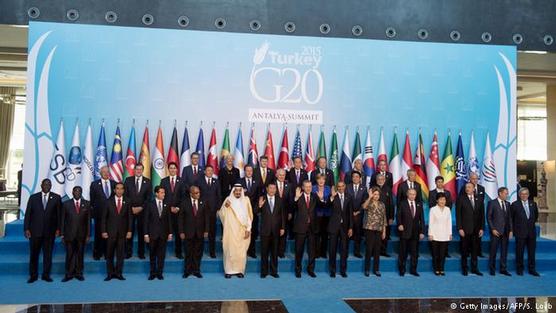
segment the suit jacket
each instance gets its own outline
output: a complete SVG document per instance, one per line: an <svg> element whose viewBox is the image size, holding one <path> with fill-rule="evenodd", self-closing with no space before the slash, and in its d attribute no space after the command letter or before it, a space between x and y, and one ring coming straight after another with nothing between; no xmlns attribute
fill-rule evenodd
<svg viewBox="0 0 556 313"><path fill-rule="evenodd" d="M182 180L180 177L176 176L175 179L174 191L172 191L170 178L169 176L162 179L160 185L165 189L165 193L164 202L166 204L170 207L179 207L181 202L181 198L185 195Z"/></svg>
<svg viewBox="0 0 556 313"><path fill-rule="evenodd" d="M391 188L393 188L393 180L392 175L390 172L386 171L384 174L386 177L385 184L389 186ZM370 183L370 187L378 185L377 184L376 179L380 172L375 172L371 177Z"/></svg>
<svg viewBox="0 0 556 313"><path fill-rule="evenodd" d="M296 172L295 168L291 168L288 172L287 175L287 179L290 183L291 184L296 187L301 187L302 183L304 180L308 180L308 176L307 172L303 169L300 169L299 180L298 182L297 179Z"/></svg>
<svg viewBox="0 0 556 313"><path fill-rule="evenodd" d="M264 205L260 208L256 205L257 210L257 214L260 214L260 229L259 234L262 236L270 236L272 235L278 237L280 236L280 228L285 230L286 222L286 217L284 213L285 209L284 204L280 198L275 194L274 201L274 208L272 213L270 209L270 204L267 196L265 196L265 201Z"/></svg>
<svg viewBox="0 0 556 313"><path fill-rule="evenodd" d="M79 213L77 213L75 206L75 201L73 198L63 202L62 209L60 227L61 234L67 242L75 240L85 241L86 238L90 236L91 207L89 201L83 199L79 199L80 205Z"/></svg>
<svg viewBox="0 0 556 313"><path fill-rule="evenodd" d="M263 192L264 192L268 183L273 182L276 180L275 174L274 170L271 169L267 167L266 170L266 179L267 180L263 181L261 173L261 169L260 167L256 167L253 171L253 177L261 182L263 187Z"/></svg>
<svg viewBox="0 0 556 313"><path fill-rule="evenodd" d="M385 204L386 216L387 220L392 220L395 218L394 201L393 194L391 188L385 183L382 187L377 185L378 188L380 188L380 201Z"/></svg>
<svg viewBox="0 0 556 313"><path fill-rule="evenodd" d="M325 174L326 178L325 185L332 187L335 184L334 179L333 171L328 168L325 169ZM314 171L311 172L311 181L313 185L316 185L316 177L319 172L320 174L320 168L317 167Z"/></svg>
<svg viewBox="0 0 556 313"><path fill-rule="evenodd" d="M402 224L404 229L399 236L404 239L416 238L420 234L424 234L425 223L422 203L418 201L415 201L415 217L412 214L408 199L398 204L397 218L397 222L398 226Z"/></svg>
<svg viewBox="0 0 556 313"><path fill-rule="evenodd" d="M203 238L204 234L209 228L209 209L206 204L202 199L199 199L197 203L198 205L198 210L196 215L193 214L193 208L191 199L192 198L188 197L184 199L183 198L180 208L178 221L179 233L184 233L187 240L188 239L192 239L194 237Z"/></svg>
<svg viewBox="0 0 556 313"><path fill-rule="evenodd" d="M215 212L220 209L222 203L220 183L217 178L211 178L212 180L210 187L207 183L206 176L203 176L196 181L200 189L201 194L201 198L206 204L211 211Z"/></svg>
<svg viewBox="0 0 556 313"><path fill-rule="evenodd" d="M328 233L335 234L341 231L347 233L349 229L353 228L353 199L348 193L344 193L344 202L342 207L339 194L336 195L332 201L331 211L331 215L329 221L327 229Z"/></svg>
<svg viewBox="0 0 556 313"><path fill-rule="evenodd" d="M484 221L485 217L484 202L480 201L478 197L474 195L475 209L472 205L467 194L459 195L456 205L456 226L458 231L463 230L467 234L478 234L479 230L484 230Z"/></svg>
<svg viewBox="0 0 556 313"><path fill-rule="evenodd" d="M397 195L397 201L398 207L401 202L407 200L407 194L406 194L409 189L408 181L407 180L403 182L398 186ZM423 203L422 199L422 195L421 186L418 182L413 182L414 188L415 189L417 194L416 197L416 201L421 203L422 204Z"/></svg>
<svg viewBox="0 0 556 313"><path fill-rule="evenodd" d="M92 211L92 215L95 219L99 219L98 223L100 223L100 219L102 218L102 214L104 209L106 205L106 201L113 196L113 194L116 182L113 180L109 180L110 184L109 193L111 194L107 198L104 192L104 187L102 183L102 179L99 179L92 182L90 186L90 203ZM94 222L97 223L97 221Z"/></svg>
<svg viewBox="0 0 556 313"><path fill-rule="evenodd" d="M506 210L504 211L500 204L499 199L494 199L489 201L487 207L487 222L490 230L497 230L500 234L506 235L511 232L513 227L511 219L511 205L509 201L505 201Z"/></svg>
<svg viewBox="0 0 556 313"><path fill-rule="evenodd" d="M438 192L437 192L436 188L429 192L428 202L429 206L429 208L436 206L436 197ZM446 206L450 208L452 207L453 202L450 191L444 189L443 193L446 195Z"/></svg>
<svg viewBox="0 0 556 313"><path fill-rule="evenodd" d="M289 181L284 181L283 191L282 192L282 196L280 196L280 193L278 187L278 181L276 182L277 186L277 189L276 196L280 198L283 204L284 208L284 212L283 212L287 219L287 214L293 214L293 200L295 193L296 185L288 182ZM295 178L295 173L294 176Z"/></svg>
<svg viewBox="0 0 556 313"><path fill-rule="evenodd" d="M350 195L352 197L353 205L353 212L360 212L362 204L365 202L368 197L368 193L366 187L361 183L359 186L357 194L355 194L353 183L346 186L346 193Z"/></svg>
<svg viewBox="0 0 556 313"><path fill-rule="evenodd" d="M245 177L240 179L240 182L245 191L245 196L247 196L250 200L252 208L256 208L258 206L258 202L259 196L261 196L263 191L263 187L262 182L259 178L255 179L254 177L251 177L251 188L247 189L247 178Z"/></svg>
<svg viewBox="0 0 556 313"><path fill-rule="evenodd" d="M234 167L230 170L226 167L222 168L221 167L218 178L220 182L221 186L222 199L224 199L228 196L232 189L234 184L238 182L240 178L240 174L239 169Z"/></svg>
<svg viewBox="0 0 556 313"><path fill-rule="evenodd" d="M530 216L527 219L526 213L521 200L517 200L511 204L511 216L513 224L513 228L514 236L521 239L528 238L536 238L536 225L535 225L538 220L538 209L537 204L533 201L529 201Z"/></svg>
<svg viewBox="0 0 556 313"><path fill-rule="evenodd" d="M24 220L24 231L30 231L32 237L54 237L57 229L59 231L59 216L61 209L61 199L59 195L53 192L49 192L46 208L43 208L42 199L42 192L38 192L30 196L28 200Z"/></svg>
<svg viewBox="0 0 556 313"><path fill-rule="evenodd" d="M119 215L117 211L116 200L115 195L106 202L106 207L103 211L103 215L101 227L101 231L102 233L106 232L110 238L125 238L127 232L131 231L132 227L132 220L131 205L129 201L123 196L122 205Z"/></svg>
<svg viewBox="0 0 556 313"><path fill-rule="evenodd" d="M348 184L352 184L352 180L351 176L354 170L352 169L345 174L344 181L346 185ZM361 171L361 183L366 186L368 186L367 177L363 171Z"/></svg>
<svg viewBox="0 0 556 313"><path fill-rule="evenodd" d="M185 194L189 195L188 194L189 190L189 187L193 185L197 185L197 182L199 178L203 178L205 176L203 172L205 170L201 166L197 166L198 170L196 175L194 175L193 171L193 167L194 166L191 165L184 167L181 176L183 187L185 190Z"/></svg>
<svg viewBox="0 0 556 313"><path fill-rule="evenodd" d="M124 184L125 191L124 192L124 196L128 201L131 207L144 207L147 202L152 198L153 192L151 181L145 177L141 177L142 181L139 192L136 188L135 182L136 176L126 177Z"/></svg>
<svg viewBox="0 0 556 313"><path fill-rule="evenodd" d="M311 193L310 196L309 206L307 206L304 192L301 196L295 203L296 215L294 220L293 233L304 234L309 231L315 234L319 233L319 225L317 219L316 208L317 204L323 204L315 193Z"/></svg>
<svg viewBox="0 0 556 313"><path fill-rule="evenodd" d="M163 202L163 207L161 215L159 216L157 204L155 199L148 201L145 207L143 223L144 221L144 234L149 236L150 239L167 239L169 234L173 233L172 225L171 220L171 206Z"/></svg>

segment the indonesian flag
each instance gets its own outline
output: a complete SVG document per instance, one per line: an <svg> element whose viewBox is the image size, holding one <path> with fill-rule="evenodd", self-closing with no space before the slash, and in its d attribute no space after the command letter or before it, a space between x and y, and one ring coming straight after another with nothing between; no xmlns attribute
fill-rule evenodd
<svg viewBox="0 0 556 313"><path fill-rule="evenodd" d="M416 172L416 181L421 185L422 197L424 200L428 199L428 195L429 191L427 184L428 182L425 164L425 159L424 146L422 136L420 132L419 134L418 145L415 153L415 157L413 167Z"/></svg>
<svg viewBox="0 0 556 313"><path fill-rule="evenodd" d="M267 157L268 161L268 168L274 170L276 169L276 165L274 155L274 150L273 145L272 134L270 128L267 131L267 137L265 143L265 148L264 155Z"/></svg>
<svg viewBox="0 0 556 313"><path fill-rule="evenodd" d="M398 187L401 182L403 177L401 173L401 163L399 151L399 146L396 132L394 132L394 136L392 146L390 158L389 168L392 175L393 184L392 191L394 195L398 195L397 194Z"/></svg>
<svg viewBox="0 0 556 313"><path fill-rule="evenodd" d="M436 187L435 178L440 175L439 153L437 133L435 131L434 135L429 156L429 158L426 163L426 167L428 180L428 184L429 190L434 190Z"/></svg>
<svg viewBox="0 0 556 313"><path fill-rule="evenodd" d="M383 129L381 129L379 143L379 148L377 160L377 164L381 162L379 161L384 161L386 166L386 171L388 171L389 164L388 163L388 157L386 151L384 139Z"/></svg>
<svg viewBox="0 0 556 313"><path fill-rule="evenodd" d="M305 160L304 162L306 172L310 175L312 171L316 170L315 169L315 156L313 148L312 139L311 129L309 129L305 156Z"/></svg>
<svg viewBox="0 0 556 313"><path fill-rule="evenodd" d="M283 170L288 170L289 168L289 151L288 136L287 127L285 127L283 133L280 152L279 155L278 164L278 168L285 169Z"/></svg>
<svg viewBox="0 0 556 313"><path fill-rule="evenodd" d="M401 163L401 173L404 181L407 180L407 171L413 167L412 157L410 144L409 133L410 132L406 131L405 141L403 153L403 157Z"/></svg>
<svg viewBox="0 0 556 313"><path fill-rule="evenodd" d="M218 157L216 143L216 129L213 127L211 134L209 145L209 149L207 157L207 165L211 165L213 167L214 171L213 177L217 178L218 176L219 171L218 166Z"/></svg>

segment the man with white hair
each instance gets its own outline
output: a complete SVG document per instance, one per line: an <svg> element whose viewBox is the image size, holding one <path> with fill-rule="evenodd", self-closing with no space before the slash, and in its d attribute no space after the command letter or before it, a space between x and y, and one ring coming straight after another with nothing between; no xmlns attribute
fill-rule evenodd
<svg viewBox="0 0 556 313"><path fill-rule="evenodd" d="M223 260L224 264L225 278L229 279L233 275L242 278L244 277L247 257L247 252L250 243L251 229L253 217L252 207L249 198L244 195L244 190L241 184L235 184L229 196L225 199L224 203L218 212L218 214L223 226L223 235L222 239L223 251Z"/></svg>

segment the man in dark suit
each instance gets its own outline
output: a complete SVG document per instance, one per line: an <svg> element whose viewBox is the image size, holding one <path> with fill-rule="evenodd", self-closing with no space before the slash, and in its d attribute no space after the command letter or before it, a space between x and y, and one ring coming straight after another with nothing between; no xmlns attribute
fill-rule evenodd
<svg viewBox="0 0 556 313"><path fill-rule="evenodd" d="M318 196L314 193L312 193L312 185L310 181L307 180L302 183L302 188L297 187L294 200L296 211L294 223L295 243L295 274L297 278L301 278L301 267L304 250L305 242L307 242L307 251L308 257L307 272L312 278L316 277L314 270L316 254L315 238L319 232L319 225L317 221L316 207L319 202L322 204L325 199L318 199Z"/></svg>
<svg viewBox="0 0 556 313"><path fill-rule="evenodd" d="M27 282L32 283L38 279L38 259L42 249L43 259L43 267L42 280L52 282L50 275L52 263L52 253L55 237L59 235L59 213L61 209L61 199L59 195L51 191L52 184L50 179L44 179L41 183L41 191L30 196L27 203L24 220L24 233L26 238L29 239L30 247L29 272L30 277Z"/></svg>
<svg viewBox="0 0 556 313"><path fill-rule="evenodd" d="M479 182L479 177L477 173L476 173L471 172L469 176L469 182L471 182L474 186L474 193L477 198L478 196L478 200L483 203L484 206L485 204L485 199L486 195L484 186L480 185ZM479 249L478 253L478 257L484 257L481 247L481 238L476 238ZM463 187L460 192L461 193L465 193Z"/></svg>
<svg viewBox="0 0 556 313"><path fill-rule="evenodd" d="M101 178L91 183L90 188L90 201L92 213L92 217L94 221L94 233L93 256L94 260L98 260L106 255L106 240L100 235L102 234L101 227L103 214L103 210L106 208L107 200L112 197L116 182L110 178L109 169L106 165L99 169Z"/></svg>
<svg viewBox="0 0 556 313"><path fill-rule="evenodd" d="M268 168L268 157L266 156L261 156L259 159L259 165L256 169L255 167L254 170L253 177L258 180L262 183L262 191L264 194L266 186L271 182L275 182L275 173L273 169Z"/></svg>
<svg viewBox="0 0 556 313"><path fill-rule="evenodd" d="M496 269L496 256L498 248L500 247L500 273L507 276L512 276L507 270L506 262L507 256L508 242L512 235L512 227L510 208L510 204L507 200L508 194L508 190L505 186L498 189L498 198L493 200L489 201L487 209L487 221L491 233L490 240L489 267L490 275L494 276Z"/></svg>
<svg viewBox="0 0 556 313"><path fill-rule="evenodd" d="M352 198L353 204L353 234L352 238L354 242L354 256L358 258L362 258L360 251L361 242L362 238L362 226L363 210L362 205L368 197L368 193L366 188L361 181L361 176L359 172L353 171L351 175L352 184L347 185L346 189L346 193Z"/></svg>
<svg viewBox="0 0 556 313"><path fill-rule="evenodd" d="M356 171L360 173L361 175L361 183L366 187L368 187L370 178L366 176L364 170L363 166L363 162L361 159L357 159L353 162L353 166L352 170L348 171L345 176L344 181L347 185L351 184L352 182L351 176L352 172Z"/></svg>
<svg viewBox="0 0 556 313"><path fill-rule="evenodd" d="M251 203L252 208L256 208L258 204L258 200L262 193L263 188L262 181L258 178L254 178L254 168L250 165L245 165L244 170L245 176L240 180L240 184L241 184L245 191L245 196L249 198ZM258 237L259 233L259 219L257 215L253 214L252 226L251 230L250 244L247 252L248 256L252 258L256 258L256 241Z"/></svg>
<svg viewBox="0 0 556 313"><path fill-rule="evenodd" d="M86 244L89 240L90 234L91 210L90 203L82 198L82 188L79 186L75 186L72 191L73 199L66 200L63 204L61 214L61 220L60 224L61 236L66 248L66 253L65 268L66 272L62 282L66 282L74 278L80 281L84 280L83 274L84 264L84 252Z"/></svg>
<svg viewBox="0 0 556 313"><path fill-rule="evenodd" d="M219 175L219 179L221 186L221 195L222 201L228 196L233 188L233 185L237 183L240 178L240 174L239 169L233 166L234 157L231 155L227 155L224 161L226 165L220 169Z"/></svg>
<svg viewBox="0 0 556 313"><path fill-rule="evenodd" d="M140 162L135 165L134 171L135 175L127 178L124 183L125 193L125 197L129 202L131 210L132 223L131 226L132 238L127 240L126 249L126 258L130 258L132 256L133 246L133 237L137 232L138 250L138 257L141 259L145 259L145 252L144 229L144 208L146 204L152 197L152 187L150 179L147 178L142 175L144 167Z"/></svg>
<svg viewBox="0 0 556 313"><path fill-rule="evenodd" d="M201 278L200 265L203 253L204 238L208 237L209 221L209 210L204 201L200 200L200 189L196 186L191 186L188 192L189 196L184 198L180 206L179 223L178 222L180 236L185 242L185 258L183 279L191 275Z"/></svg>
<svg viewBox="0 0 556 313"><path fill-rule="evenodd" d="M338 242L340 246L340 274L342 277L346 277L348 251L349 243L348 239L352 236L353 218L353 202L351 196L346 193L346 184L341 181L337 183L337 193L333 188L332 191L330 200L332 204L331 216L328 224L327 231L330 237L329 256L329 266L330 276L334 278L336 274L336 261Z"/></svg>
<svg viewBox="0 0 556 313"><path fill-rule="evenodd" d="M419 241L424 238L424 233L425 223L422 203L417 200L417 191L414 189L407 190L406 199L398 204L397 219L399 236L400 238L400 249L398 263L400 276L404 276L406 269L406 263L408 252L411 256L410 263L410 274L414 276L420 276L417 272L417 265L419 253Z"/></svg>
<svg viewBox="0 0 556 313"><path fill-rule="evenodd" d="M436 176L435 178L435 182L436 188L431 190L430 190L429 194L428 199L429 208L436 206L436 197L438 193L444 193L446 200L446 206L450 208L452 207L453 202L451 192L445 189L444 188L444 178L441 176Z"/></svg>
<svg viewBox="0 0 556 313"><path fill-rule="evenodd" d="M422 197L421 185L416 181L416 173L414 169L408 169L407 172L407 180L398 185L397 196L397 203L398 205L407 199L407 191L410 189L415 189L417 193L416 200L422 204L423 204Z"/></svg>
<svg viewBox="0 0 556 313"><path fill-rule="evenodd" d="M220 209L222 201L220 185L219 180L213 177L214 171L213 167L210 165L205 166L205 173L204 177L198 179L197 183L199 186L201 194L201 198L206 204L208 208L209 220L208 236L209 242L209 253L211 258L216 258L216 254L215 250L216 245L215 241L216 235L216 212Z"/></svg>
<svg viewBox="0 0 556 313"><path fill-rule="evenodd" d="M176 163L170 162L168 165L169 176L162 179L160 185L164 189L165 193L164 202L168 207L170 209L174 243L174 254L179 259L183 259L182 248L182 242L178 232L178 219L179 207L181 202L181 198L185 196L186 194L183 189L182 179L177 174L178 168Z"/></svg>
<svg viewBox="0 0 556 313"><path fill-rule="evenodd" d="M131 205L124 197L124 183L116 183L114 191L114 196L109 199L106 203L106 207L103 211L103 216L101 226L102 237L107 240L106 258L107 270L107 276L104 281L108 281L114 278L120 280L125 280L122 274L123 268L126 238L128 240L132 239L132 234L131 230L132 226ZM114 266L114 255L116 255L116 263Z"/></svg>
<svg viewBox="0 0 556 313"><path fill-rule="evenodd" d="M393 186L393 180L392 175L391 173L387 171L387 164L384 160L380 160L377 165L377 169L373 175L371 176L370 187L377 185L377 175L381 175L385 176L386 185L390 187L392 190Z"/></svg>
<svg viewBox="0 0 556 313"><path fill-rule="evenodd" d="M386 227L386 237L382 240L381 251L381 255L387 257L391 257L387 252L387 247L389 239L390 241L391 226L394 222L395 213L393 195L390 187L386 183L386 176L378 174L376 178L377 187L380 189L380 201L385 204L387 222L388 224Z"/></svg>
<svg viewBox="0 0 556 313"><path fill-rule="evenodd" d="M261 278L265 278L268 274L269 270L269 253L270 255L270 275L275 278L279 278L278 271L278 249L280 237L284 236L286 223L286 217L284 213L284 205L280 197L277 196L277 188L275 182L270 182L267 186L266 195L260 197L257 207L257 214L260 214L261 257Z"/></svg>
<svg viewBox="0 0 556 313"><path fill-rule="evenodd" d="M283 205L283 213L285 217L286 222L286 226L285 230L286 234L284 236L280 236L278 248L278 258L285 258L285 253L287 242L288 232L291 232L293 240L293 204L292 206L293 198L292 196L295 189L294 185L289 183L286 179L286 171L283 169L278 169L276 172L277 181L276 179L277 192L277 196L281 201Z"/></svg>
<svg viewBox="0 0 556 313"><path fill-rule="evenodd" d="M172 214L169 205L164 203L165 195L165 189L159 185L154 188L155 195L155 199L146 203L144 217L144 240L149 246L150 274L147 280L152 280L157 277L160 281L164 279L163 274L164 264L166 252L167 242L172 239Z"/></svg>
<svg viewBox="0 0 556 313"><path fill-rule="evenodd" d="M316 177L318 173L325 175L326 179L325 184L326 185L330 187L334 186L335 182L334 181L334 176L332 170L330 170L327 166L327 159L322 156L317 159L316 164L317 165L316 169L312 172L310 176L311 182L314 185L316 185Z"/></svg>
<svg viewBox="0 0 556 313"><path fill-rule="evenodd" d="M288 175L288 180L293 187L294 185L294 188L301 187L303 181L308 179L308 175L303 166L302 158L299 156L297 156L292 159L293 165L293 166L288 172L287 177Z"/></svg>
<svg viewBox="0 0 556 313"><path fill-rule="evenodd" d="M467 258L470 253L471 255L471 272L479 276L483 275L478 269L478 252L480 249L480 239L483 234L485 214L484 211L484 203L474 193L474 185L471 183L467 183L464 188L465 194L459 196L456 205L456 226L460 235L460 239L462 274L467 277L468 273L468 267Z"/></svg>
<svg viewBox="0 0 556 313"><path fill-rule="evenodd" d="M187 193L191 185L197 185L198 179L202 178L204 173L204 169L199 164L200 156L198 152L193 152L191 155L191 165L186 166L183 170L181 176L183 184L182 188L183 188L184 193Z"/></svg>
<svg viewBox="0 0 556 313"><path fill-rule="evenodd" d="M511 219L513 223L513 229L516 240L516 255L517 275L523 275L524 265L524 250L527 246L528 262L528 268L529 274L536 276L540 276L535 267L536 229L536 223L538 220L538 205L533 201L529 200L529 189L523 186L519 191L519 199L512 203L511 208Z"/></svg>

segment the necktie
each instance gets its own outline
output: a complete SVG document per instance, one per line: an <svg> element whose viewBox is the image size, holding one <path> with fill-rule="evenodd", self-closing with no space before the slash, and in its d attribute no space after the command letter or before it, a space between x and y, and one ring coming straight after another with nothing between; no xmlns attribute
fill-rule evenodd
<svg viewBox="0 0 556 313"><path fill-rule="evenodd" d="M75 203L75 209L77 214L81 213L80 212L80 204L78 199Z"/></svg>
<svg viewBox="0 0 556 313"><path fill-rule="evenodd" d="M501 204L501 206L504 212L506 213L506 208L505 201L502 201Z"/></svg>
<svg viewBox="0 0 556 313"><path fill-rule="evenodd" d="M412 182L408 182L409 189L413 189L413 183Z"/></svg>
<svg viewBox="0 0 556 313"><path fill-rule="evenodd" d="M415 208L413 200L412 202L411 200L410 204L412 215L412 217L415 217Z"/></svg>
<svg viewBox="0 0 556 313"><path fill-rule="evenodd" d="M282 184L284 183L280 182L278 183L279 185L279 195L282 199L283 195L283 189Z"/></svg>
<svg viewBox="0 0 556 313"><path fill-rule="evenodd" d="M340 199L341 209L343 212L344 203L344 199L343 195L340 195Z"/></svg>
<svg viewBox="0 0 556 313"><path fill-rule="evenodd" d="M524 201L523 204L527 218L528 220L530 217L530 211L529 206L527 201Z"/></svg>
<svg viewBox="0 0 556 313"><path fill-rule="evenodd" d="M269 198L269 204L271 213L273 213L274 205L274 200L273 198Z"/></svg>
<svg viewBox="0 0 556 313"><path fill-rule="evenodd" d="M357 197L358 189L358 185L354 185L354 193L355 197Z"/></svg>
<svg viewBox="0 0 556 313"><path fill-rule="evenodd" d="M248 178L247 183L247 189L250 190L252 185L252 183L251 178Z"/></svg>
<svg viewBox="0 0 556 313"><path fill-rule="evenodd" d="M139 178L136 178L136 183L135 188L136 186L136 192L138 193L140 190L139 182Z"/></svg>
<svg viewBox="0 0 556 313"><path fill-rule="evenodd" d="M161 217L162 211L163 207L162 209L162 204L160 200L157 201L158 205L158 213L159 217Z"/></svg>
<svg viewBox="0 0 556 313"><path fill-rule="evenodd" d="M305 195L306 201L306 205L308 210L307 223L310 223L311 219L310 218L309 210L310 204L310 197L307 195Z"/></svg>
<svg viewBox="0 0 556 313"><path fill-rule="evenodd" d="M117 201L117 214L120 214L121 208L122 207L121 204L121 198L118 198Z"/></svg>
<svg viewBox="0 0 556 313"><path fill-rule="evenodd" d="M300 177L300 171L298 170L296 170L296 182L299 183Z"/></svg>
<svg viewBox="0 0 556 313"><path fill-rule="evenodd" d="M171 191L174 192L175 184L175 179L173 176L171 179Z"/></svg>
<svg viewBox="0 0 556 313"><path fill-rule="evenodd" d="M196 200L193 200L193 215L196 216L198 210L196 202Z"/></svg>
<svg viewBox="0 0 556 313"><path fill-rule="evenodd" d="M195 175L196 177L197 173L197 168L195 165L193 168L193 175Z"/></svg>
<svg viewBox="0 0 556 313"><path fill-rule="evenodd" d="M266 169L262 169L262 180L264 184L266 181L266 175L267 177Z"/></svg>
<svg viewBox="0 0 556 313"><path fill-rule="evenodd" d="M469 196L470 201L474 210L475 207L475 203L474 198L473 196Z"/></svg>
<svg viewBox="0 0 556 313"><path fill-rule="evenodd" d="M42 199L43 210L46 210L47 204L47 195L45 194L43 194L43 201Z"/></svg>
<svg viewBox="0 0 556 313"><path fill-rule="evenodd" d="M104 184L104 193L107 200L110 196L110 191L108 183L108 181L105 181Z"/></svg>
<svg viewBox="0 0 556 313"><path fill-rule="evenodd" d="M211 178L209 178L207 180L209 188L211 185Z"/></svg>

